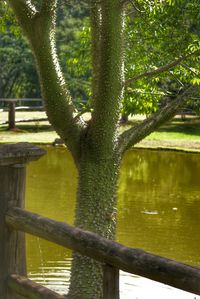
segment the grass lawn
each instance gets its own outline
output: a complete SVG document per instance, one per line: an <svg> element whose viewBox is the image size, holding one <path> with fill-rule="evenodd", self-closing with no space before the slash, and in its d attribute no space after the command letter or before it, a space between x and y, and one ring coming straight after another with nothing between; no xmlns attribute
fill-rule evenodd
<svg viewBox="0 0 200 299"><path fill-rule="evenodd" d="M175 119L159 128L159 129L148 136L141 142L138 144L145 147L168 148L179 149L193 151L200 151L200 117L192 118L187 117L184 121L179 118L175 118Z"/></svg>
<svg viewBox="0 0 200 299"><path fill-rule="evenodd" d="M16 112L16 120L21 120L19 121L33 119L33 122L24 122L16 123L17 130L13 131L7 131L8 125L6 124L0 124L0 143L6 143L27 142L41 144L51 144L58 136L54 130L50 126L48 121L37 121L37 119L46 118L46 114L43 112ZM8 116L6 112L0 112L0 122L7 121Z"/></svg>
<svg viewBox="0 0 200 299"><path fill-rule="evenodd" d="M148 136L144 140L137 144L138 147L163 148L183 149L188 150L200 151L200 117L188 117L184 120L178 117L175 118L170 122L161 127L156 131ZM17 123L17 129L14 131L7 131L7 124L0 124L0 143L5 143L28 142L40 144L51 144L58 136L48 123L48 121L37 121L37 119L44 118L46 117L44 112L16 112L16 120L21 120L33 119L33 122L23 122ZM129 128L133 125L141 121L144 117L140 116L136 116L131 118L128 124L121 126L120 130L123 131ZM7 112L0 112L0 123L7 120ZM90 118L90 114L85 114L84 117L86 120Z"/></svg>
<svg viewBox="0 0 200 299"><path fill-rule="evenodd" d="M184 121L179 118L176 118L160 128L155 132L146 138L152 140L158 139L162 140L166 140L170 139L171 140L176 139L193 140L200 140L200 118L189 118L185 120Z"/></svg>

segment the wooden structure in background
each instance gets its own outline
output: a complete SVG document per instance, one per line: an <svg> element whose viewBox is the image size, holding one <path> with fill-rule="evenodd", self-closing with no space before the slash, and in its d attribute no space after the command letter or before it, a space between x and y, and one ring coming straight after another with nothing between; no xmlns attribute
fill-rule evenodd
<svg viewBox="0 0 200 299"><path fill-rule="evenodd" d="M16 127L16 122L15 117L16 111L24 110L26 111L30 111L34 110L35 111L39 111L44 110L42 99L38 99L32 98L34 99L29 98L15 99L11 99L1 98L0 101L1 102L8 104L8 121L5 121L5 123L8 123L8 129L10 130L14 130ZM20 103L32 103L36 102L41 104L40 105L34 106L17 106L18 101ZM43 118L42 120L44 120ZM46 118L45 119L46 121Z"/></svg>

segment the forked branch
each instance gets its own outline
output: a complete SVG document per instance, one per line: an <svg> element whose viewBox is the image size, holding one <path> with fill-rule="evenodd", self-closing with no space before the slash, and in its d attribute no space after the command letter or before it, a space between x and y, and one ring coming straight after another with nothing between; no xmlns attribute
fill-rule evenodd
<svg viewBox="0 0 200 299"><path fill-rule="evenodd" d="M194 95L199 92L200 92L200 86L191 86L185 90L180 93L176 98L172 100L163 108L159 111L143 121L137 125L131 128L120 135L119 140L119 145L118 149L120 154L122 154L128 149L139 142L159 127L167 121L171 119L180 109L185 103L185 100L189 99L192 95Z"/></svg>
<svg viewBox="0 0 200 299"><path fill-rule="evenodd" d="M178 58L172 62L161 67L150 71L144 72L135 76L134 77L127 80L126 80L124 84L126 88L129 84L130 84L142 78L147 77L152 77L162 73L171 69L180 64L182 61L187 59L193 56L199 56L200 54L200 50L198 50L194 52L184 56Z"/></svg>

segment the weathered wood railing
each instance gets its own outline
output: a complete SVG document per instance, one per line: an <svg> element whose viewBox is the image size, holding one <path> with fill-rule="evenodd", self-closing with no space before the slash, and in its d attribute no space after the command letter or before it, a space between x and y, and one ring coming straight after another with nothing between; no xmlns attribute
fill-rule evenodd
<svg viewBox="0 0 200 299"><path fill-rule="evenodd" d="M33 110L38 111L44 110L42 99L38 98L28 98L16 99L0 98L0 103L2 102L8 104L8 121L2 122L2 124L7 124L8 122L8 129L11 130L15 129L16 127L16 122L15 117L16 111L20 109L20 108L27 111ZM39 106L30 106L16 107L17 102L22 103L39 103ZM47 118L40 118L39 121L47 120ZM21 120L17 122L22 122L22 120Z"/></svg>
<svg viewBox="0 0 200 299"><path fill-rule="evenodd" d="M40 237L76 251L103 263L104 265L104 279L103 283L104 295L104 299L119 299L119 269L142 276L200 295L200 269L148 253L140 249L134 249L125 247L120 244L101 237L93 233L76 228L61 222L46 218L24 210L25 165L30 161L39 159L46 151L25 143L13 145L4 145L0 147L0 225L1 229L0 238L0 298L5 299L34 298L32 299L62 299L71 298L68 296L62 296L46 288L41 286L26 278L26 265L25 242L24 233L28 233Z"/></svg>

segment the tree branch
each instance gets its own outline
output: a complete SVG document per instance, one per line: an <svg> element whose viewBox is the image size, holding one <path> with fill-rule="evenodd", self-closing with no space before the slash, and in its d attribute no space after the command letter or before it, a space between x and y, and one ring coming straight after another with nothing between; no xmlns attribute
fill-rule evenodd
<svg viewBox="0 0 200 299"><path fill-rule="evenodd" d="M121 0L120 3L122 6L125 6L131 3L131 1L129 0Z"/></svg>
<svg viewBox="0 0 200 299"><path fill-rule="evenodd" d="M94 3L91 7L91 16L90 20L91 24L91 30L92 50L92 97L94 101L97 96L98 94L98 86L100 71L100 56L101 52L100 50L101 30L101 7L99 3Z"/></svg>
<svg viewBox="0 0 200 299"><path fill-rule="evenodd" d="M99 67L95 67L96 69L97 80L92 83L94 83L93 92L95 95L93 103L94 110L92 114L92 119L89 131L88 137L90 140L90 147L91 151L95 152L95 157L103 156L105 157L111 155L115 146L116 138L115 139L120 110L120 105L123 87L123 41L123 25L124 15L123 10L120 6L118 0L101 0L101 12L100 25L93 22L94 30L96 31L100 29L100 40L98 48L99 50ZM95 53L93 53L93 59L95 58ZM93 61L93 65L95 63L94 59ZM95 49L93 46L93 52Z"/></svg>
<svg viewBox="0 0 200 299"><path fill-rule="evenodd" d="M25 23L28 24L29 24L31 19L34 17L37 12L36 8L35 7L31 2L30 0L7 0L8 4L10 4L10 5L14 11L17 17L17 18L21 25Z"/></svg>
<svg viewBox="0 0 200 299"><path fill-rule="evenodd" d="M43 0L42 3L41 9L40 12L41 15L47 15L52 16L50 15L54 14L55 8L56 10L57 0Z"/></svg>
<svg viewBox="0 0 200 299"><path fill-rule="evenodd" d="M163 124L174 116L184 104L187 99L198 92L200 92L200 86L196 85L198 86L192 86L188 88L182 92L173 100L163 108L159 111L143 121L139 124L131 128L123 133L119 136L119 140L118 147L120 154L122 154L128 149L132 146L139 142L154 131Z"/></svg>
<svg viewBox="0 0 200 299"><path fill-rule="evenodd" d="M56 4L57 0L44 0L42 3L41 11L35 14L30 23L30 28L27 29L27 24L23 17L27 10L29 1L17 0L9 0L17 17L20 21L21 25L25 32L31 44L36 60L42 91L44 101L47 114L50 122L68 147L77 163L80 152L80 139L84 124L80 118L75 118L76 113L77 113L73 104L63 76L56 52L55 37ZM24 10L23 15L19 10L23 8Z"/></svg>
<svg viewBox="0 0 200 299"><path fill-rule="evenodd" d="M200 50L198 50L185 56L183 56L170 63L163 66L154 70L148 71L137 75L132 78L129 79L125 81L124 86L126 87L130 84L142 78L147 77L152 77L164 72L172 68L173 68L181 63L181 61L185 60L193 56L199 56L200 54Z"/></svg>

